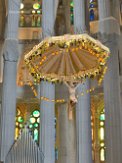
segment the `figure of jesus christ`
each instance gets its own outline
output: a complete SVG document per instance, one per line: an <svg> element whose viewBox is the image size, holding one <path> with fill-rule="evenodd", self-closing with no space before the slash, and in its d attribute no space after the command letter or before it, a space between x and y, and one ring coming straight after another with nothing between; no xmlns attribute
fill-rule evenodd
<svg viewBox="0 0 122 163"><path fill-rule="evenodd" d="M70 82L69 83L65 82L65 84L68 88L69 92L69 108L68 106L69 114L69 120L72 120L73 118L73 107L74 109L76 102L77 104L76 90L79 86L81 84L77 84L76 86L76 83Z"/></svg>
<svg viewBox="0 0 122 163"><path fill-rule="evenodd" d="M69 92L69 98L72 103L77 103L76 90L79 86L81 84L77 84L76 86L76 83L70 82L69 83L65 82L65 84L68 88Z"/></svg>

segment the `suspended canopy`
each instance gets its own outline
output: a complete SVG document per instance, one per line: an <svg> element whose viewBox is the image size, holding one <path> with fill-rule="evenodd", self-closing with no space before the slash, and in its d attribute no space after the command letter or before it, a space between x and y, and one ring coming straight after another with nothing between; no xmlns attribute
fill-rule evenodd
<svg viewBox="0 0 122 163"><path fill-rule="evenodd" d="M101 81L106 70L106 63L107 59L109 56L109 49L103 45L98 41L97 41L86 34L81 34L79 35L68 35L53 37L47 38L43 41L37 45L33 47L33 48L29 53L25 55L25 61L29 69L29 71L34 78L36 82L40 82L40 80L46 80L54 82L59 81L68 81L72 82L76 81L80 81L85 78L94 78L99 75L99 81Z"/></svg>

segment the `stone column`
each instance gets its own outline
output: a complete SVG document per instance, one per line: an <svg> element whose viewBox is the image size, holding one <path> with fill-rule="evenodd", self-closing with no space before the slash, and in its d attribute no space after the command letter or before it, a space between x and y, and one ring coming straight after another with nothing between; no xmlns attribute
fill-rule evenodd
<svg viewBox="0 0 122 163"><path fill-rule="evenodd" d="M55 103L51 101L46 101L42 100L40 106L40 117L40 147L44 155L44 163L54 163L55 161L55 124L54 120L55 116ZM56 11L56 7L58 7L55 2L57 0L43 0L42 3L42 34L43 38L53 36L54 34L54 27ZM51 83L42 81L41 84L41 97L46 97L50 99L55 99L55 85Z"/></svg>
<svg viewBox="0 0 122 163"><path fill-rule="evenodd" d="M3 58L2 53L3 55L3 49L2 51L3 47L3 43L1 41L0 43L0 83L2 83L3 71Z"/></svg>
<svg viewBox="0 0 122 163"><path fill-rule="evenodd" d="M71 20L70 17L70 0L63 0L64 11L62 12L64 12L65 22L65 31L66 35L68 33L70 33L70 27L71 29L70 20Z"/></svg>
<svg viewBox="0 0 122 163"><path fill-rule="evenodd" d="M18 43L17 39L18 35L18 25L19 17L20 1L8 0L8 15L6 31L6 38L4 44L3 57L4 55L4 67L3 80L2 99L2 107L0 121L1 121L0 126L0 161L5 161L5 158L11 147L14 142L15 124L16 103L16 71L17 67L18 51Z"/></svg>
<svg viewBox="0 0 122 163"><path fill-rule="evenodd" d="M99 18L100 20L111 16L111 6L110 8L111 4L110 6L110 0L98 0L99 16Z"/></svg>
<svg viewBox="0 0 122 163"><path fill-rule="evenodd" d="M83 96L79 96L78 101L76 108L76 122L77 140L77 163L92 163L92 148L91 131L91 118L90 101L90 94L88 93L84 93L84 95ZM85 92L91 88L89 86L89 81L88 79L85 83L80 85L77 91L78 94L81 94L82 91Z"/></svg>
<svg viewBox="0 0 122 163"><path fill-rule="evenodd" d="M105 76L104 81L104 94L105 110L105 114L106 118L105 123L105 136L106 154L106 163L110 163L108 162L115 163L121 163L122 161L122 156L120 151L122 151L122 142L121 144L122 139L121 126L122 128L121 118L122 114L120 98L120 89L119 70L118 55L118 51L117 38L114 37L107 41L106 44L110 49L111 51L111 55L110 58L108 62L108 70Z"/></svg>
<svg viewBox="0 0 122 163"><path fill-rule="evenodd" d="M19 18L20 4L20 0L8 0L8 14L7 23L6 34L6 38L9 39L18 39L18 30Z"/></svg>
<svg viewBox="0 0 122 163"><path fill-rule="evenodd" d="M55 151L54 153L55 145L55 124L54 120L55 114L54 107L55 109L55 103L53 102L46 101L42 100L41 102L40 109L40 141L40 147L44 155L44 163L54 163L55 161ZM55 99L55 85L51 83L45 82L41 82L41 97L46 97L50 99Z"/></svg>
<svg viewBox="0 0 122 163"><path fill-rule="evenodd" d="M14 142L15 124L16 103L16 69L18 56L17 58L18 51L17 46L17 41L15 40L5 40L4 47L5 45L4 54L4 66L3 79L2 98L2 103L1 118L0 131L1 129L0 136L0 160L3 161L4 161L7 154L11 147ZM9 139L8 137L9 135Z"/></svg>
<svg viewBox="0 0 122 163"><path fill-rule="evenodd" d="M99 0L99 11L100 11L104 10L102 8L104 4L105 8L107 9L102 12L104 13L99 12L99 18L100 16L99 24L99 28L100 38L103 42L104 44L110 48L111 53L110 58L107 65L108 66L108 70L105 76L104 81L104 94L105 110L105 114L106 118L105 123L105 136L106 154L106 163L121 163L122 161L122 156L120 151L122 151L122 146L121 142L122 142L121 122L122 110L121 112L120 93L120 87L119 72L119 68L118 49L118 42L119 38L120 28L118 21L114 18L109 16L111 16L110 10L106 10L110 8L110 6L109 1L105 0L103 1Z"/></svg>
<svg viewBox="0 0 122 163"><path fill-rule="evenodd" d="M119 24L121 19L120 6L120 1L118 0L113 0L113 4L112 9L113 13L111 14L118 20Z"/></svg>
<svg viewBox="0 0 122 163"><path fill-rule="evenodd" d="M78 102L76 108L76 124L77 142L77 163L91 163L92 161L92 148L91 131L91 120L90 115L91 117L90 108L90 95L88 94L84 94L84 96L80 96L78 99ZM85 18L85 0L74 0L74 27L75 33L82 33L86 31ZM78 94L82 92L82 91L87 92L85 91L89 90L89 80L87 79L85 83L80 85L77 90Z"/></svg>
<svg viewBox="0 0 122 163"><path fill-rule="evenodd" d="M61 104L58 108L59 114L58 124L59 122L59 135L58 133L59 137L59 146L58 144L59 156L58 163L63 163L61 162L66 163L68 163L69 162L68 157L68 136L67 138L68 130L68 107L67 103L63 103L65 104Z"/></svg>
<svg viewBox="0 0 122 163"><path fill-rule="evenodd" d="M43 38L53 36L54 34L54 25L55 21L56 11L55 7L58 7L55 2L57 0L49 0L51 1L46 0L44 1L42 1L42 14L43 12L42 17L42 34Z"/></svg>
<svg viewBox="0 0 122 163"><path fill-rule="evenodd" d="M57 98L62 99L63 97L66 101L65 103L61 104L59 104L57 108L58 110L58 117L57 121L58 125L58 136L57 138L59 143L58 144L58 153L59 157L57 162L60 163L76 163L76 131L75 114L75 108L73 108L73 110L72 115L73 113L72 119L69 119L68 106L69 96L68 91L66 87L67 86L62 85L58 85L56 88L57 92L56 91Z"/></svg>
<svg viewBox="0 0 122 163"><path fill-rule="evenodd" d="M85 16L85 0L74 0L74 29L75 33L80 33L78 34L86 32Z"/></svg>

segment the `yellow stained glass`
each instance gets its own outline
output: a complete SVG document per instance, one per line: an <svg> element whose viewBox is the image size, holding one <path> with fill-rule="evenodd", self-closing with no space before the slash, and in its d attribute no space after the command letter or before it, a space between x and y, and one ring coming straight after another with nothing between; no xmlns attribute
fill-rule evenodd
<svg viewBox="0 0 122 163"><path fill-rule="evenodd" d="M31 117L33 118L30 118L30 122L33 123L35 123L36 119L35 121L35 118Z"/></svg>
<svg viewBox="0 0 122 163"><path fill-rule="evenodd" d="M104 128L102 126L100 129L100 140L104 140Z"/></svg>
<svg viewBox="0 0 122 163"><path fill-rule="evenodd" d="M34 3L33 6L33 8L37 10L38 9L41 7L39 3Z"/></svg>
<svg viewBox="0 0 122 163"><path fill-rule="evenodd" d="M100 151L100 159L101 161L105 161L105 149L102 148Z"/></svg>
<svg viewBox="0 0 122 163"><path fill-rule="evenodd" d="M100 126L104 126L104 122L100 122Z"/></svg>
<svg viewBox="0 0 122 163"><path fill-rule="evenodd" d="M102 143L100 145L101 147L105 147L103 146L106 144Z"/></svg>

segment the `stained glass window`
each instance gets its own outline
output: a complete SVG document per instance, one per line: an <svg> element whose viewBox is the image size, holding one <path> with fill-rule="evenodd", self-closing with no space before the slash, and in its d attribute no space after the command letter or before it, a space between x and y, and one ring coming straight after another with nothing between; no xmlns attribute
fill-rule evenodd
<svg viewBox="0 0 122 163"><path fill-rule="evenodd" d="M40 115L40 111L38 110L34 110L31 114L31 116L29 120L30 123L29 126L31 132L34 140L37 142L39 142L39 129L40 117L39 119Z"/></svg>
<svg viewBox="0 0 122 163"><path fill-rule="evenodd" d="M99 119L99 124L100 128L99 126L99 132L100 146L100 159L101 163L103 161L105 161L105 113L103 110L100 114Z"/></svg>
<svg viewBox="0 0 122 163"><path fill-rule="evenodd" d="M41 1L40 1L33 3L32 2L28 3L24 3L24 0L22 4L21 2L20 11L20 17L19 26L22 27L41 27L41 22L42 18L41 20L42 16L41 16L42 14L42 6Z"/></svg>
<svg viewBox="0 0 122 163"><path fill-rule="evenodd" d="M70 3L70 16L72 26L74 23L74 12L73 14L74 10L74 2L72 0Z"/></svg>
<svg viewBox="0 0 122 163"><path fill-rule="evenodd" d="M15 134L15 139L18 139L16 138L20 135L19 134L23 128L24 126L24 117L19 109L17 109L16 116L16 121Z"/></svg>
<svg viewBox="0 0 122 163"><path fill-rule="evenodd" d="M93 21L98 19L98 11L97 4L97 0L90 0L89 3L89 17L90 21Z"/></svg>

